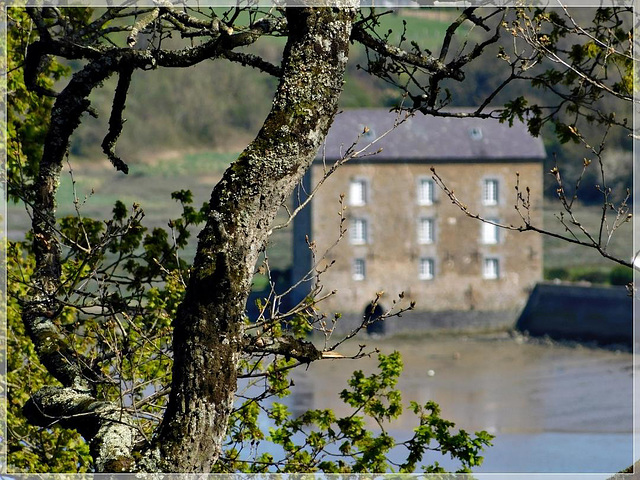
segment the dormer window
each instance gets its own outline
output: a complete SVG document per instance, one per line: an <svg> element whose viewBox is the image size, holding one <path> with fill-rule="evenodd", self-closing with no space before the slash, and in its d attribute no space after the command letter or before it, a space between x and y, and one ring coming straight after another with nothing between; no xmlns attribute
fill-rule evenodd
<svg viewBox="0 0 640 480"><path fill-rule="evenodd" d="M470 129L469 130L469 134L471 139L476 140L480 140L484 137L483 136L482 130L478 127L474 127Z"/></svg>
<svg viewBox="0 0 640 480"><path fill-rule="evenodd" d="M360 125L361 133L362 137L366 139L371 139L375 138L375 134L374 130L370 127L365 125Z"/></svg>

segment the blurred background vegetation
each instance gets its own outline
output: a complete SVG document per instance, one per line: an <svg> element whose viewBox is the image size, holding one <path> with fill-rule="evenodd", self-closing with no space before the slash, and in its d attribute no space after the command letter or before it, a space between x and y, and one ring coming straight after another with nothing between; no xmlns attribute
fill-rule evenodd
<svg viewBox="0 0 640 480"><path fill-rule="evenodd" d="M116 172L101 153L100 146L106 131L116 78L109 79L105 88L97 90L91 99L99 118L86 117L72 139L68 174L64 175L59 194L60 215L75 214L74 197L83 216L106 217L117 198L129 205L139 202L146 213L145 224L149 226L166 225L167 219L180 216L180 205L170 199L170 192L179 188L193 190L196 205L208 201L211 190L226 167L256 134L269 110L277 80L263 73L221 60L186 69L166 69L149 73L135 71L125 113L127 121L115 151L131 166L129 176ZM586 280L598 283L611 283L613 265L595 252L545 237L545 275L547 279ZM402 9L382 17L382 31L391 30L390 40L400 41L404 31L407 44L413 40L437 54L446 29L460 12L456 9L429 9ZM365 50L353 45L341 107L393 107L402 101L402 92L363 71L359 66L367 63ZM476 106L499 85L508 72L500 72L483 62L472 62L465 71L466 79L462 84L452 81L446 86L451 92L451 106ZM609 133L604 157L609 185L620 200L632 183L631 137L619 127ZM542 134L548 154L544 171L549 171L557 163L569 185L580 174L587 151L583 145L570 142L561 145L548 125ZM587 170L580 191L579 219L592 229L598 229L602 197L596 186L600 181L600 171L595 161ZM270 262L273 268L284 270L291 265L291 230L279 230L271 237ZM543 105L549 93L523 82L511 84L495 98L492 104L498 106L521 95ZM545 228L563 230L554 215L561 207L555 199L557 186L551 175L545 175ZM285 41L280 38L264 38L249 50L273 62L278 62ZM12 206L9 210L9 238L20 238L30 225L26 213ZM625 258L631 257L631 227L629 223L612 238L611 251ZM630 105L609 98L607 108L631 118ZM585 124L582 131L586 138L600 141L601 126ZM592 9L576 9L571 12L578 21L591 21ZM501 42L508 52L511 40L505 36ZM475 33L471 27L466 33L472 37ZM493 54L497 55L499 46L495 46Z"/></svg>

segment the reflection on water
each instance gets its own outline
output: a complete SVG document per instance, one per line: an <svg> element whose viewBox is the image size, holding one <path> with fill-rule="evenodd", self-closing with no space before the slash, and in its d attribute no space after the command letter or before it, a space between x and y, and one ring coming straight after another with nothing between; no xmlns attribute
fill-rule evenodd
<svg viewBox="0 0 640 480"><path fill-rule="evenodd" d="M578 347L521 343L509 338L475 338L431 337L425 338L370 340L367 345L388 354L397 349L402 353L405 369L399 384L406 405L412 399L422 404L431 399L440 404L443 416L467 431L486 430L495 435L494 447L486 451L484 465L477 472L614 472L632 464L632 357L630 353ZM374 372L377 363L375 357L357 361L338 360L318 362L306 370L298 369L293 376L296 386L289 400L292 412L296 415L309 408L333 408L339 416L351 412L337 397L354 369L361 369L366 373ZM392 427L394 434L407 439L416 423L411 412L404 414ZM348 346L342 354L350 354Z"/></svg>

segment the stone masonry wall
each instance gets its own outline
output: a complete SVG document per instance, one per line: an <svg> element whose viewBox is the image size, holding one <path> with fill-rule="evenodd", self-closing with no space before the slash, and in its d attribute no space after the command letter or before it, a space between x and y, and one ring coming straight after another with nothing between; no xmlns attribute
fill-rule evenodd
<svg viewBox="0 0 640 480"><path fill-rule="evenodd" d="M361 314L377 292L385 291L380 303L387 309L402 291L408 301L415 300L417 311L517 311L522 308L533 287L542 277L542 239L535 233L500 230L498 245L482 244L482 222L467 217L437 186L434 205L423 206L417 205L417 186L419 177L431 177L430 163L378 163L374 160L348 163L332 176L318 192L310 212L311 239L315 242L319 256L335 242L339 235L339 194L345 194L347 228L354 217L368 219L369 239L366 245L351 245L348 231L344 239L325 256L324 263L336 262L321 278L326 292L337 290L336 294L322 303L321 310L330 313ZM489 162L435 164L436 171L470 210L488 218L494 218L505 224L521 225L522 221L515 209L516 171L520 174L520 189L530 188L532 208L529 213L532 223L540 225L542 220L542 162L519 163ZM355 178L366 178L369 187L368 202L363 206L348 206L350 181ZM417 225L421 215L435 220L435 241L431 244L418 244ZM495 207L482 204L483 182L488 177L499 181L499 203ZM501 263L499 279L483 279L482 274L483 259L487 256L497 257ZM435 258L435 277L429 281L418 279L419 259L425 256ZM365 279L358 281L353 279L353 258L364 258L366 265ZM310 184L314 186L322 174L322 166L317 164L312 167ZM295 242L304 242L304 236L297 232Z"/></svg>

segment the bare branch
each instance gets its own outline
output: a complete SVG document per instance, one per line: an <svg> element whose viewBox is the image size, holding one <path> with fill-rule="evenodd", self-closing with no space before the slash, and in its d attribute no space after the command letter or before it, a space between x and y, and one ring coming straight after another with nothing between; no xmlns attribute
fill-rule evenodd
<svg viewBox="0 0 640 480"><path fill-rule="evenodd" d="M252 54L235 52L233 51L226 51L221 54L221 57L233 62L241 64L243 66L249 66L255 68L278 78L282 76L282 71L281 67L275 65L258 56Z"/></svg>
<svg viewBox="0 0 640 480"><path fill-rule="evenodd" d="M138 36L141 30L145 29L157 19L160 13L160 8L155 8L151 10L151 11L140 16L139 20L136 21L132 27L130 34L127 37L127 45L131 48L133 48L137 42Z"/></svg>
<svg viewBox="0 0 640 480"><path fill-rule="evenodd" d="M111 114L109 121L109 131L102 143L102 149L116 169L127 174L129 170L128 165L117 156L114 150L116 142L122 130L124 120L122 115L124 111L127 95L133 72L133 68L128 65L119 71L119 78L114 97Z"/></svg>
<svg viewBox="0 0 640 480"><path fill-rule="evenodd" d="M352 35L352 39L358 42L382 55L400 62L423 68L431 73L437 73L445 77L449 77L458 80L463 80L464 77L461 71L451 69L440 60L433 57L414 54L377 39L372 36L360 24L353 27Z"/></svg>
<svg viewBox="0 0 640 480"><path fill-rule="evenodd" d="M452 202L467 216L498 227L507 230L511 230L521 232L532 231L571 243L595 249L600 255L621 265L632 268L632 262L615 256L608 253L606 249L607 245L597 242L586 229L575 217L571 211L570 215L571 223L582 231L587 236L588 241L579 239L571 230L567 225L565 227L569 235L559 234L532 224L521 213L521 218L524 220L523 225L517 226L504 224L487 219L477 213L471 211L466 204L464 204L446 184L442 178L436 173L435 168L431 167L432 177L436 183L446 194ZM631 217L629 213L625 221L629 221ZM519 209L518 205L516 205L515 209ZM523 197L518 196L519 199Z"/></svg>
<svg viewBox="0 0 640 480"><path fill-rule="evenodd" d="M91 448L98 471L111 472L117 472L128 471L133 464L134 460L132 455L136 438L135 434L136 430L131 421L119 406L107 402L97 401L90 395L70 388L50 387L42 387L27 403L24 408L25 415L33 424L45 427L58 423L67 428L73 428L79 431L86 438L91 439Z"/></svg>

